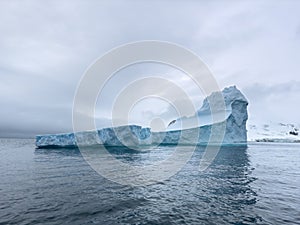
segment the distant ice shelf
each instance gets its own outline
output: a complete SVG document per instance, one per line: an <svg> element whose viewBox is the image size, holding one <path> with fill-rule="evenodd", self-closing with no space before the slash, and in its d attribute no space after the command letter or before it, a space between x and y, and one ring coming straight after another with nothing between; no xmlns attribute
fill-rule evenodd
<svg viewBox="0 0 300 225"><path fill-rule="evenodd" d="M185 145L203 144L232 145L247 145L247 135L246 124L248 117L247 108L248 102L245 97L234 85L225 89L221 92L213 92L210 96L206 97L201 108L197 112L194 116L179 118L171 122L166 131L158 132L152 132L150 128L146 128L136 125L129 125L117 127L105 128L95 131L84 131L76 133L53 134L47 135L36 135L36 145L38 148L57 147L76 147L78 144L88 146L96 145L117 146L137 146L163 144L164 145L176 145L180 144ZM221 139L211 140L210 138L213 131L216 134L224 134ZM220 101L219 95L221 94L225 101ZM195 120L199 120L199 123L195 123ZM182 124L186 124L186 127L182 127ZM211 108L215 109L212 114ZM195 128L194 124L198 124Z"/></svg>

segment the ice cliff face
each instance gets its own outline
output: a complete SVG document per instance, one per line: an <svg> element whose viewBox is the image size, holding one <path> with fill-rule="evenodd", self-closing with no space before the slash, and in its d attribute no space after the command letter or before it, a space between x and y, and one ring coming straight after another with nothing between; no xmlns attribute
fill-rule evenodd
<svg viewBox="0 0 300 225"><path fill-rule="evenodd" d="M151 132L150 128L142 128L141 126L133 125L102 129L95 132L91 131L80 132L75 135L73 133L52 135L38 135L36 138L36 146L41 148L44 147L75 147L79 143L82 145L95 145L99 144L111 146L120 146L124 145L131 146L161 144L207 144L210 138L211 132L221 133L222 129L225 129L224 137L220 140L218 139L215 143L213 139L209 144L220 144L224 145L231 144L239 144L246 145L247 141L247 136L246 123L248 118L247 109L248 102L241 92L234 86L223 89L222 94L224 101L220 101L219 97L220 93L213 93L204 100L203 105L194 117L200 120L199 126L186 129L177 125L186 120L193 121L193 118L180 118L175 121L168 127L167 131L161 132ZM226 111L222 114L226 117L218 117L218 112L222 111ZM216 115L212 116L211 107Z"/></svg>
<svg viewBox="0 0 300 225"><path fill-rule="evenodd" d="M234 86L226 88L222 91L222 98L220 98L220 92L213 92L211 95L204 99L202 107L198 110L196 116L179 118L175 121L172 121L172 123L168 128L170 131L166 134L171 134L177 130L181 130L182 136L186 136L186 141L183 141L184 144L189 143L192 141L189 137L193 132L197 132L197 130L191 128L191 124L196 124L195 120L197 119L200 126L198 126L199 138L197 139L197 143L202 144L207 144L212 131L221 133L223 128L225 127L225 134L221 144L247 144L247 135L246 124L248 117L247 109L248 101L240 91ZM185 121L188 127L181 127ZM212 110L214 113L212 116ZM213 140L211 143L214 144Z"/></svg>
<svg viewBox="0 0 300 225"><path fill-rule="evenodd" d="M36 136L36 147L73 147L77 145L77 142L81 144L87 146L101 144L111 146L121 146L125 144L129 146L134 146L142 144L151 144L151 140L149 140L151 133L150 128L142 128L141 126L133 125L123 126L111 128L106 128L96 131L86 131L77 133L75 138L74 133L59 134L53 135L40 135Z"/></svg>

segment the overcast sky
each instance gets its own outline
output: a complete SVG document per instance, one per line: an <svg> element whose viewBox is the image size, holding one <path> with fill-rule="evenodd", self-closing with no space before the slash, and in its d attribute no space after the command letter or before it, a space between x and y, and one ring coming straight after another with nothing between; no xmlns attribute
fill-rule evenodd
<svg viewBox="0 0 300 225"><path fill-rule="evenodd" d="M66 1L28 1L0 0L0 136L4 137L11 136L26 137L41 133L63 132L72 131L72 105L76 88L84 72L93 61L114 47L130 42L144 40L161 40L176 43L193 51L208 65L221 88L235 84L245 95L249 101L249 123L259 123L266 121L300 123L299 113L300 85L300 15L300 1L273 0L269 1L136 1ZM189 93L199 107L203 98L180 72L161 66L147 64L125 69L126 76L115 79L105 91L102 102L97 105L97 117L100 122L109 119L111 98L123 85L139 77L151 75L157 75L175 80ZM167 115L169 106L159 100L149 99L135 108L132 115L139 120L148 120L155 115Z"/></svg>

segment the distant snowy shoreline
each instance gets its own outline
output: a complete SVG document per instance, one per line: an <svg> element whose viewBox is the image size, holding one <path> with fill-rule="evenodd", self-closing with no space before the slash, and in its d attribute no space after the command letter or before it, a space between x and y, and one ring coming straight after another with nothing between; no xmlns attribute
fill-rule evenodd
<svg viewBox="0 0 300 225"><path fill-rule="evenodd" d="M299 124L284 123L280 123L268 122L270 123L259 125L253 125L249 124L247 128L248 130L248 141L253 142L266 142L287 143L300 143Z"/></svg>

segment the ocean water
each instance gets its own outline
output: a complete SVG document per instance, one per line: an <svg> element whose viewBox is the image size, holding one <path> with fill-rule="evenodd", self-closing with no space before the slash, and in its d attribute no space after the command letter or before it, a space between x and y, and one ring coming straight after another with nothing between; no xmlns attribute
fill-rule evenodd
<svg viewBox="0 0 300 225"><path fill-rule="evenodd" d="M275 144L269 143L249 144L247 148L243 147L232 147L222 148L211 166L204 172L198 171L199 162L204 151L204 147L198 147L191 159L181 171L163 182L143 187L132 187L120 185L101 177L86 163L77 149L35 149L34 140L14 139L0 139L0 224L300 224L300 144ZM113 148L109 150L120 160L135 164L148 163L169 156L175 148L171 146L159 147L156 151L132 152L122 148Z"/></svg>

